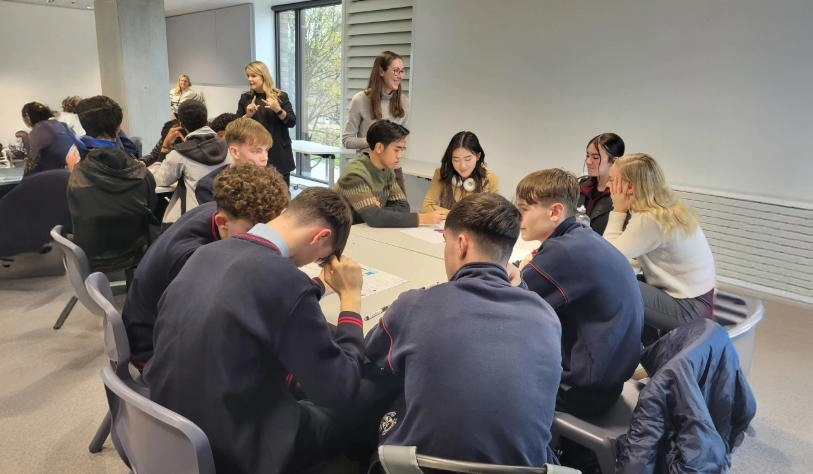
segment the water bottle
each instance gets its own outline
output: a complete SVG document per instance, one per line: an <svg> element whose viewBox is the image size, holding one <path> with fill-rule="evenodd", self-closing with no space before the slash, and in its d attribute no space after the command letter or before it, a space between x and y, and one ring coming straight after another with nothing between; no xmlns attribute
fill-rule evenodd
<svg viewBox="0 0 813 474"><path fill-rule="evenodd" d="M585 206L582 205L577 208L576 221L582 224L587 227L590 227L590 217L587 215Z"/></svg>

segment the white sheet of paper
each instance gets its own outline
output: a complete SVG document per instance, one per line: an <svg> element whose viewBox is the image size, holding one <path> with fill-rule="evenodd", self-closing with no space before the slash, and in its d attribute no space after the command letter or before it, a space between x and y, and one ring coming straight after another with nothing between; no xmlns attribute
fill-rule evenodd
<svg viewBox="0 0 813 474"><path fill-rule="evenodd" d="M406 279L366 266L362 265L362 270L363 282L361 296L364 297L380 291L386 290L407 282ZM311 263L299 268L311 278L320 276L321 268L315 263ZM327 290L326 295L333 293L329 286L326 286Z"/></svg>
<svg viewBox="0 0 813 474"><path fill-rule="evenodd" d="M430 226L421 226L414 228L400 229L403 233L430 243L436 244L444 242L442 232L444 227Z"/></svg>
<svg viewBox="0 0 813 474"><path fill-rule="evenodd" d="M535 249L539 248L539 241L525 241L519 238L513 249L510 257L508 262L516 262L517 260L521 261L522 260Z"/></svg>

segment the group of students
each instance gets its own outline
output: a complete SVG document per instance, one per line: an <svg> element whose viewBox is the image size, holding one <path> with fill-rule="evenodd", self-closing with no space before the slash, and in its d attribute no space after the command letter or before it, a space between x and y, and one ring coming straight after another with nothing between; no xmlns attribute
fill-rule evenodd
<svg viewBox="0 0 813 474"><path fill-rule="evenodd" d="M657 162L646 154L624 154L623 140L611 133L590 139L586 151L586 179L557 168L529 173L516 187L514 204L498 194L498 176L486 167L484 150L475 134L466 130L453 136L433 177L420 212L411 212L397 171L407 143L408 101L399 93L404 60L386 51L375 60L368 89L354 96L343 143L363 151L347 166L334 189L308 188L290 200L285 135L295 116L285 93L276 89L262 62L245 68L251 91L244 94L221 139L207 123L205 105L193 98L178 104L179 126L160 141L164 162L153 174L127 150L127 137L120 132L121 108L104 95L82 100L76 109L85 132L81 159L71 172L69 193L85 201L74 217L89 220L112 207L104 193L142 194L126 212L141 212L154 206L154 187L182 177L190 154L216 162L183 191L189 205L143 253L133 275L123 313L135 365L141 369L153 400L194 421L208 436L219 472L305 472L343 451L359 453L364 461L377 443L416 445L422 454L489 463L538 466L555 460L548 445L554 410L594 416L613 405L639 362L644 324L662 333L693 319L711 316L715 280L713 258L695 214L671 191ZM444 222L444 260L448 283L402 293L365 338L361 329L361 266L343 253L352 225L359 221L375 227L407 227ZM327 323L318 303L329 287L338 294L341 310L335 328ZM508 261L518 237L542 242L539 248L521 262ZM310 279L298 268L314 261L324 266L319 277ZM577 209L583 205L592 219L588 228L576 220ZM81 247L88 245L79 232L74 236Z"/></svg>

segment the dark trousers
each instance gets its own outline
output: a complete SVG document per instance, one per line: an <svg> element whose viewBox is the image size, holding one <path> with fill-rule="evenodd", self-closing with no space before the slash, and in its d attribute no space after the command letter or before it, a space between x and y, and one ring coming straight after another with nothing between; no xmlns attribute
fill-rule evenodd
<svg viewBox="0 0 813 474"><path fill-rule="evenodd" d="M623 383L617 387L605 390L588 390L561 384L557 393L556 410L559 411L570 413L576 416L596 416L605 412L617 401L621 394L623 389Z"/></svg>

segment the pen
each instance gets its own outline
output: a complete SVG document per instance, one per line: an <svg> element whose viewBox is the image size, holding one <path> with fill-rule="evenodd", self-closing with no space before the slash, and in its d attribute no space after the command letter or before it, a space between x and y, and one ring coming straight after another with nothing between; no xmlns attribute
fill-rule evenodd
<svg viewBox="0 0 813 474"><path fill-rule="evenodd" d="M372 319L382 314L388 309L390 305L387 305L369 315L364 316L364 321L367 321Z"/></svg>

